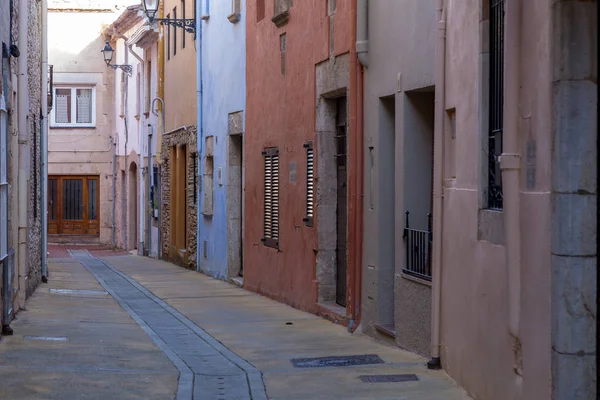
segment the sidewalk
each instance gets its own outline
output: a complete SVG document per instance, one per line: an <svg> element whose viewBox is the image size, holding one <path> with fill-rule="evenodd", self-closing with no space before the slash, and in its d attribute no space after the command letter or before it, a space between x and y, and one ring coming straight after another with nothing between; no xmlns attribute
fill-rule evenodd
<svg viewBox="0 0 600 400"><path fill-rule="evenodd" d="M252 371L261 371L268 398L272 400L319 399L461 400L470 398L442 372L426 370L423 358L376 341L366 336L348 334L345 328L218 280L161 261L129 255L109 256L105 253L96 253L106 264L102 265L98 259L80 259L85 266L73 259L66 258L50 265L50 284L40 286L13 326L16 335L0 342L0 399L174 399L177 393L185 393L185 379L188 369L194 378L194 400L243 399L257 383ZM378 355L384 363L371 365L295 368L291 359L350 355ZM385 375L389 374L416 374L418 381L386 383L365 383L359 377L363 375ZM107 288L120 302L107 295L60 295L48 293L48 288L72 288L102 291ZM67 336L68 342L25 341L22 335ZM94 395L74 395L87 387L94 387ZM245 371L247 379L240 379L240 367ZM139 320L140 326L128 316L133 313ZM183 324L188 319L201 328ZM104 281L102 287L94 277Z"/></svg>

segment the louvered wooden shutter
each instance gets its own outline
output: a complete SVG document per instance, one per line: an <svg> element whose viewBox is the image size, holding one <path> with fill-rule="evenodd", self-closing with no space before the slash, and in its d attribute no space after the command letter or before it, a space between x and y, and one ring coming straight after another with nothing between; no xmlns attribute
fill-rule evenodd
<svg viewBox="0 0 600 400"><path fill-rule="evenodd" d="M268 148L263 152L264 160L264 230L263 241L266 246L278 248L279 234L279 157L277 148Z"/></svg>
<svg viewBox="0 0 600 400"><path fill-rule="evenodd" d="M313 226L314 212L315 202L314 195L315 197L314 182L314 150L312 142L307 142L304 146L306 149L306 173L307 177L306 188L306 216L303 221L309 226Z"/></svg>

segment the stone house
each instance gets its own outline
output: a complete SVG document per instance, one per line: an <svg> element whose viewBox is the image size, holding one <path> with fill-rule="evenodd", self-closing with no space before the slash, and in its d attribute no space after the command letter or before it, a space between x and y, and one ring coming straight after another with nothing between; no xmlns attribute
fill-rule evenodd
<svg viewBox="0 0 600 400"><path fill-rule="evenodd" d="M596 399L597 241L597 150L597 51L598 30L597 1L489 0L396 2L359 2L357 51L365 67L365 158L374 160L365 164L365 247L363 293L363 329L372 335L391 336L397 345L430 356L429 368L443 368L476 399Z"/></svg>
<svg viewBox="0 0 600 400"><path fill-rule="evenodd" d="M198 237L198 270L211 276L225 280L234 279L239 280L243 272L242 259L243 147L244 116L246 92L245 82L246 44L246 1L225 2L212 2L209 10L202 11L205 18L202 24L203 93L202 110L203 129L199 136L201 153L199 167L202 180L202 191L199 202Z"/></svg>
<svg viewBox="0 0 600 400"><path fill-rule="evenodd" d="M87 0L65 2L54 0L49 3L48 18L49 64L53 66L53 91L54 107L50 115L48 183L49 205L48 226L49 240L57 242L83 242L119 245L115 211L120 209L116 206L116 155L118 142L118 131L115 127L118 116L114 115L115 93L115 72L105 64L102 51L105 45L103 29L115 21L125 8L120 1L110 5ZM72 35L75 29L78 35Z"/></svg>
<svg viewBox="0 0 600 400"><path fill-rule="evenodd" d="M197 249L198 201L198 168L196 88L196 42L193 34L180 28L169 25L159 25L163 44L158 47L164 61L164 77L159 79L163 86L158 92L159 98L162 90L164 103L164 134L160 140L160 146L156 153L160 155L161 226L161 252L162 258L191 269L196 269L197 261L196 253ZM192 17L194 13L194 0L164 0L158 13L161 18L183 19Z"/></svg>
<svg viewBox="0 0 600 400"><path fill-rule="evenodd" d="M42 278L41 198L42 194L41 141L44 134L44 117L41 112L42 102L48 101L42 86L42 74L48 74L42 68L42 5L36 0L9 1L0 3L0 40L2 47L0 62L0 260L2 280L2 334L12 334L10 324L17 310L24 306L25 301L35 290Z"/></svg>
<svg viewBox="0 0 600 400"><path fill-rule="evenodd" d="M356 1L330 1L315 2L276 0L247 1L246 112L244 139L244 228L243 239L244 287L304 310L319 314L348 325L351 330L355 329L360 315L360 289L362 236L359 232L362 221L362 198L359 194L362 182L360 104L358 64L354 50Z"/></svg>

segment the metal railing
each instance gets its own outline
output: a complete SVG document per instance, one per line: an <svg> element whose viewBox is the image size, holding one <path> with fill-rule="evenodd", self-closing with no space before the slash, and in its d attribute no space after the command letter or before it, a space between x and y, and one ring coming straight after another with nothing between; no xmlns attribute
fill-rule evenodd
<svg viewBox="0 0 600 400"><path fill-rule="evenodd" d="M431 280L431 275L432 271L431 264L432 235L431 224L431 214L428 214L428 230L420 230L410 228L409 211L405 211L405 226L403 236L405 242L406 258L403 270L404 274L412 275L427 280Z"/></svg>

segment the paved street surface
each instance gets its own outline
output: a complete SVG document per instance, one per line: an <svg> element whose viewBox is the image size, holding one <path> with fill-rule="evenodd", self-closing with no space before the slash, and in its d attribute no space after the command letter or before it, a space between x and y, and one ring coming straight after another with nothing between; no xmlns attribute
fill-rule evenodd
<svg viewBox="0 0 600 400"><path fill-rule="evenodd" d="M358 334L350 335L345 328L218 280L161 261L106 251L83 250L75 247L57 250L49 266L50 282L39 287L12 325L16 335L3 338L0 344L0 399L111 399L245 400L346 399L447 400L470 399L443 372L426 370L423 358ZM295 367L291 360L302 358L346 356L370 355L381 363L371 365L323 366L311 360L305 368ZM373 375L402 375L399 382L365 382L359 377Z"/></svg>

